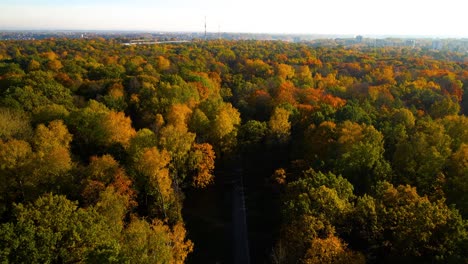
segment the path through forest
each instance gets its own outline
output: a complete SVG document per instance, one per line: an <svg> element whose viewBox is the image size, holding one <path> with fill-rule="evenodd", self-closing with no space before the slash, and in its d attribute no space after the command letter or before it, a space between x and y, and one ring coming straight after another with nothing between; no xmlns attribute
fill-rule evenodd
<svg viewBox="0 0 468 264"><path fill-rule="evenodd" d="M248 239L247 226L247 222L246 209L244 189L243 178L243 170L241 166L241 162L235 162L239 165L232 171L234 180L232 187L233 188L232 195L232 214L233 248L234 264L249 264L250 262Z"/></svg>

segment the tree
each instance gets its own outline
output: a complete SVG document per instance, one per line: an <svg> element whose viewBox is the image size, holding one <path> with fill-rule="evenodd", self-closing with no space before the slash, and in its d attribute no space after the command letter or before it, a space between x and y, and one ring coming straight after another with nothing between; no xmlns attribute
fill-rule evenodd
<svg viewBox="0 0 468 264"><path fill-rule="evenodd" d="M252 78L257 77L262 78L266 78L271 75L272 75L273 71L272 72L272 67L263 61L259 59L254 60L248 59L245 62L245 68L246 74L247 74Z"/></svg>
<svg viewBox="0 0 468 264"><path fill-rule="evenodd" d="M451 147L452 151L457 151L462 144L468 144L468 117L463 115L453 115L451 116L447 116L440 120L443 125L445 129L446 134L449 135L452 141Z"/></svg>
<svg viewBox="0 0 468 264"><path fill-rule="evenodd" d="M460 111L460 104L455 100L457 99L446 96L441 100L439 100L433 103L429 109L429 112L433 118L442 118L449 115L457 115Z"/></svg>
<svg viewBox="0 0 468 264"><path fill-rule="evenodd" d="M34 178L31 172L31 166L33 163L34 157L30 143L20 140L13 139L6 142L0 141L0 188L2 194L1 196L0 211L2 212L8 209L13 202L20 201L30 195L31 189L35 187L35 183Z"/></svg>
<svg viewBox="0 0 468 264"><path fill-rule="evenodd" d="M348 178L359 192L368 191L378 181L392 177L390 166L383 156L384 152L383 135L371 125L361 125L346 121L338 127L338 131L337 148L338 156L335 162L335 167Z"/></svg>
<svg viewBox="0 0 468 264"><path fill-rule="evenodd" d="M448 162L448 170L446 179L447 183L445 187L445 191L447 195L448 202L455 204L460 211L461 215L466 219L468 216L468 149L468 144L462 144L458 151L454 152L451 156Z"/></svg>
<svg viewBox="0 0 468 264"><path fill-rule="evenodd" d="M125 148L129 146L131 138L135 136L136 132L131 125L131 119L122 112L118 112L112 111L103 105L93 100L90 100L87 107L71 113L68 121L75 137L75 142L80 142L79 147L87 154L95 154L99 148L109 148L116 145L119 145Z"/></svg>
<svg viewBox="0 0 468 264"><path fill-rule="evenodd" d="M174 221L178 220L180 217L177 198L172 187L173 180L170 176L168 167L171 156L166 150L159 151L156 147L144 149L141 155L137 156L133 165L139 177L135 179L139 184L139 188L142 195L146 196L144 200L151 215L155 216L159 215L163 218L169 218L169 220Z"/></svg>
<svg viewBox="0 0 468 264"><path fill-rule="evenodd" d="M190 168L194 171L194 174L192 182L192 186L199 188L203 188L213 183L214 179L213 171L215 167L215 153L211 145L207 143L201 144L194 144L191 152L189 155L189 164Z"/></svg>
<svg viewBox="0 0 468 264"><path fill-rule="evenodd" d="M112 243L112 238L109 237L104 225L100 225L99 215L92 210L86 210L78 208L77 204L68 200L63 196L57 196L48 194L29 204L19 204L15 206L14 216L15 222L11 223L2 224L0 228L0 233L7 234L0 239L0 249L3 262L22 263L62 263L83 262L91 252L98 248Z"/></svg>
<svg viewBox="0 0 468 264"><path fill-rule="evenodd" d="M158 56L156 60L156 66L159 71L164 71L169 69L171 65L170 61L166 58L162 56Z"/></svg>
<svg viewBox="0 0 468 264"><path fill-rule="evenodd" d="M297 80L297 84L295 84L299 87L312 87L313 85L313 81L312 74L309 67L310 66L304 65L297 67L295 74Z"/></svg>
<svg viewBox="0 0 468 264"><path fill-rule="evenodd" d="M49 60L46 65L48 70L52 71L57 72L61 69L63 68L63 67L62 63L58 60L54 60L56 59L52 60Z"/></svg>
<svg viewBox="0 0 468 264"><path fill-rule="evenodd" d="M400 108L402 109L398 109L393 113L392 118L392 123L395 125L401 124L405 126L407 129L412 128L415 124L415 118L412 112L405 108Z"/></svg>
<svg viewBox="0 0 468 264"><path fill-rule="evenodd" d="M305 130L304 135L304 141L303 146L304 152L304 156L308 161L315 162L318 166L322 166L328 163L331 163L332 159L336 158L336 142L338 137L337 130L337 126L334 122L328 121L323 121L319 126L311 125Z"/></svg>
<svg viewBox="0 0 468 264"><path fill-rule="evenodd" d="M189 157L189 153L192 148L196 135L188 131L187 127L184 125L180 126L168 125L161 129L160 134L159 142L159 146L169 152L171 157L171 173L173 174L176 185L184 181L187 175L187 161Z"/></svg>
<svg viewBox="0 0 468 264"><path fill-rule="evenodd" d="M255 120L249 120L239 128L238 140L238 144L242 150L249 151L254 151L258 149L264 142L268 131L267 122L262 122Z"/></svg>
<svg viewBox="0 0 468 264"><path fill-rule="evenodd" d="M25 139L31 136L32 130L29 124L30 120L29 116L25 112L16 111L10 108L0 108L0 139L6 140L13 138L21 139Z"/></svg>
<svg viewBox="0 0 468 264"><path fill-rule="evenodd" d="M154 263L171 263L172 255L170 244L171 244L170 235L168 226L164 225L161 221L157 220L151 224L141 219L133 218L128 226L123 233L123 241L122 254L125 260L131 263L143 263L147 264Z"/></svg>
<svg viewBox="0 0 468 264"><path fill-rule="evenodd" d="M108 197L105 199L114 199L112 195L117 196L122 204L124 210L129 209L136 204L134 200L135 196L135 192L132 188L132 181L129 179L124 170L114 158L111 155L107 154L100 157L93 156L90 160L90 163L86 171L86 178L83 182L84 188L82 194L83 197L88 204L95 204L101 202L102 198L103 192L109 192L103 197Z"/></svg>
<svg viewBox="0 0 468 264"><path fill-rule="evenodd" d="M351 202L354 198L353 189L352 185L344 178L330 173L326 174L309 169L303 172L302 177L287 184L283 199L283 207L282 211L284 223L281 232L281 239L277 247L282 246L289 252L288 263L295 263L301 259L305 262L315 263L320 259L331 259L336 258L340 255L346 256L343 243L339 242L343 250L337 249L335 253L331 252L327 255L326 251L333 250L331 244L329 249L319 246L319 244L330 242L331 237L338 242L340 239L334 235L336 231L342 232L348 229L346 226L348 217L352 211L353 207Z"/></svg>
<svg viewBox="0 0 468 264"><path fill-rule="evenodd" d="M130 164L131 163L136 161L133 159L136 159L141 156L141 155L146 149L147 148L156 147L158 143L158 139L155 133L152 131L146 128L139 130L134 137L130 140L130 144L128 148L126 149L128 154Z"/></svg>
<svg viewBox="0 0 468 264"><path fill-rule="evenodd" d="M294 77L295 73L294 69L292 66L285 64L279 64L275 65L275 72L277 76L285 80Z"/></svg>
<svg viewBox="0 0 468 264"><path fill-rule="evenodd" d="M199 138L202 142L206 140L207 138L207 134L209 133L210 125L210 121L206 115L203 111L197 108L193 112L188 123L189 130L192 132L196 133L197 138Z"/></svg>
<svg viewBox="0 0 468 264"><path fill-rule="evenodd" d="M182 130L187 130L187 124L190 117L192 113L192 111L187 105L183 104L175 104L173 105L172 105L166 119L168 125L172 125L176 127L177 129Z"/></svg>
<svg viewBox="0 0 468 264"><path fill-rule="evenodd" d="M133 218L129 225L124 232L123 236L124 242L122 250L126 261L133 263L170 263L179 264L184 263L188 254L193 251L193 243L185 238L185 229L181 223L178 223L171 229L160 220L155 220L150 224L144 220Z"/></svg>
<svg viewBox="0 0 468 264"><path fill-rule="evenodd" d="M353 252L347 249L346 244L340 239L333 235L331 235L325 238L314 238L311 243L309 249L308 249L303 261L304 264L334 263L351 263L355 264L362 263L366 263L364 256L358 253Z"/></svg>
<svg viewBox="0 0 468 264"><path fill-rule="evenodd" d="M237 134L237 128L241 121L240 114L230 103L223 103L214 118L211 122L210 142L217 150L217 152L228 152L232 150L236 144L235 142Z"/></svg>
<svg viewBox="0 0 468 264"><path fill-rule="evenodd" d="M50 105L45 105L37 108L33 113L32 118L33 123L36 124L44 123L45 124L55 120L66 120L68 117L70 113L67 109L67 108L62 105L52 104L48 104Z"/></svg>
<svg viewBox="0 0 468 264"><path fill-rule="evenodd" d="M101 119L103 128L107 133L107 137L106 138L105 143L109 145L115 143L120 143L123 147L128 147L131 138L136 135L136 132L131 125L131 119L125 116L124 112L118 112L110 111L107 115L103 116L103 119Z"/></svg>
<svg viewBox="0 0 468 264"><path fill-rule="evenodd" d="M392 255L399 256L415 257L424 256L428 258L437 256L442 259L446 259L451 256L455 256L461 253L460 242L466 240L467 236L465 224L456 210L448 208L443 201L430 202L427 197L418 195L415 188L407 185L395 187L387 183L382 183L377 187L375 199L376 199L377 218L382 229L382 239L379 246L389 249L382 252L388 252Z"/></svg>
<svg viewBox="0 0 468 264"><path fill-rule="evenodd" d="M5 142L0 142L0 157L1 163L0 170L0 174L2 181L1 187L5 194L2 199L12 202L29 201L34 200L45 191L56 191L68 185L69 181L66 174L72 169L72 164L69 146L71 140L71 136L63 122L58 120L50 122L48 126L41 124L36 128L35 134L32 139L32 145L28 142L21 140L12 139Z"/></svg>
<svg viewBox="0 0 468 264"><path fill-rule="evenodd" d="M108 88L108 92L107 93L103 98L103 100L107 107L116 111L123 111L127 108L127 104L125 100L125 93L123 85L120 83L114 83Z"/></svg>
<svg viewBox="0 0 468 264"><path fill-rule="evenodd" d="M289 120L290 112L283 108L275 108L272 114L268 123L269 128L269 132L274 141L281 143L285 143L289 140L291 127L291 123Z"/></svg>
<svg viewBox="0 0 468 264"><path fill-rule="evenodd" d="M29 70L27 71L32 71L39 70L41 66L40 62L37 61L33 59L29 62L27 69Z"/></svg>
<svg viewBox="0 0 468 264"><path fill-rule="evenodd" d="M337 111L336 115L336 119L343 122L345 121L349 121L359 123L371 124L371 117L370 117L368 112L365 111L362 107L357 104L353 102L348 102L348 104Z"/></svg>
<svg viewBox="0 0 468 264"><path fill-rule="evenodd" d="M56 120L49 123L47 127L42 124L38 125L34 138L34 143L33 145L36 151L38 165L36 174L48 175L56 177L71 169L72 163L69 150L72 137L67 128L61 120ZM43 179L44 182L52 180L50 179Z"/></svg>
<svg viewBox="0 0 468 264"><path fill-rule="evenodd" d="M394 170L399 174L399 179L405 183L410 183L416 186L421 193L426 194L432 193L437 183L436 178L441 174L447 159L451 154L450 146L452 142L449 136L446 135L444 127L440 123L425 121L419 121L410 133L408 139L403 139L397 144L395 153L393 159Z"/></svg>

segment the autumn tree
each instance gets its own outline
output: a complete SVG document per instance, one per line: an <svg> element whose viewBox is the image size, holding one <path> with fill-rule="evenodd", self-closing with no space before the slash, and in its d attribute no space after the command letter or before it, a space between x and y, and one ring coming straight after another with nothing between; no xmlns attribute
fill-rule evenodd
<svg viewBox="0 0 468 264"><path fill-rule="evenodd" d="M41 169L35 173L40 174L53 176L57 176L71 169L72 164L71 157L69 150L72 137L67 128L60 119L49 123L47 127L41 123L36 129L33 145L35 149L39 163L37 167Z"/></svg>
<svg viewBox="0 0 468 264"><path fill-rule="evenodd" d="M194 171L194 174L192 182L192 186L199 188L203 188L213 183L214 179L213 171L215 167L215 153L211 145L207 143L201 144L194 144L191 152L189 155L189 164L190 168Z"/></svg>
<svg viewBox="0 0 468 264"><path fill-rule="evenodd" d="M195 134L187 131L186 126L184 129L180 129L172 125L169 125L160 130L160 136L159 145L168 151L173 159L172 164L174 172L180 177L180 181L184 179L186 175L185 169L185 165L188 157L189 152L195 139Z"/></svg>
<svg viewBox="0 0 468 264"><path fill-rule="evenodd" d="M331 235L325 238L316 238L311 241L310 247L307 251L302 263L308 264L329 263L351 263L355 264L362 263L366 263L364 256L359 253L347 249L346 244L336 236Z"/></svg>
<svg viewBox="0 0 468 264"><path fill-rule="evenodd" d="M378 181L385 179L391 178L391 169L389 164L385 159L383 155L385 151L383 141L383 135L371 125L361 125L346 121L338 127L337 150L338 154L335 165L339 172L343 173L354 185L359 192L367 191Z"/></svg>
<svg viewBox="0 0 468 264"><path fill-rule="evenodd" d="M98 149L108 148L119 145L126 149L129 146L130 140L136 133L131 124L131 119L122 112L118 112L112 111L103 105L95 101L91 100L85 108L72 112L68 118L68 122L75 137L75 144L81 143L77 147L81 150L83 155L95 154L99 153Z"/></svg>
<svg viewBox="0 0 468 264"><path fill-rule="evenodd" d="M209 142L217 149L217 152L221 152L223 153L231 151L234 147L237 134L237 128L241 121L240 114L231 104L227 103L223 103L211 121L211 125L210 138Z"/></svg>
<svg viewBox="0 0 468 264"><path fill-rule="evenodd" d="M168 165L169 165L171 156L166 150L159 150L155 147L144 149L139 156L135 157L133 166L137 174L135 180L141 193L143 201L145 202L144 206L148 208L150 215L154 216L158 216L162 218L168 218L172 221L177 221L180 217L180 210L177 195L174 191L173 186L173 180L170 175Z"/></svg>
<svg viewBox="0 0 468 264"><path fill-rule="evenodd" d="M22 139L26 139L31 136L32 130L29 123L30 121L30 117L26 113L22 112L9 108L0 108L0 138L4 140L12 138Z"/></svg>
<svg viewBox="0 0 468 264"><path fill-rule="evenodd" d="M290 112L283 108L275 108L272 114L268 123L270 135L275 142L281 143L285 143L289 140L291 127L291 123L289 120Z"/></svg>
<svg viewBox="0 0 468 264"><path fill-rule="evenodd" d="M283 211L284 224L281 233L281 245L286 248L287 252L292 252L288 258L289 262L296 262L300 259L313 258L312 254L317 254L321 255L319 248L311 248L312 244L335 235L335 231L341 231L345 230L347 216L351 213L353 207L351 201L354 197L352 185L345 179L331 173L325 174L311 169L303 172L303 174L298 180L288 183L285 191ZM307 253L311 256L306 257Z"/></svg>
<svg viewBox="0 0 468 264"><path fill-rule="evenodd" d="M188 254L193 251L193 243L185 237L186 232L182 223L178 223L171 229L160 220L155 220L150 224L144 220L133 218L129 225L123 233L123 246L122 251L125 261L143 263L170 263L179 264L184 263Z"/></svg>
<svg viewBox="0 0 468 264"><path fill-rule="evenodd" d="M29 143L22 140L13 139L6 142L0 141L0 178L1 176L0 185L2 194L1 197L1 210L2 212L8 209L14 201L15 202L20 201L30 195L31 189L35 188L35 182L31 172L31 167L34 156L31 146Z"/></svg>

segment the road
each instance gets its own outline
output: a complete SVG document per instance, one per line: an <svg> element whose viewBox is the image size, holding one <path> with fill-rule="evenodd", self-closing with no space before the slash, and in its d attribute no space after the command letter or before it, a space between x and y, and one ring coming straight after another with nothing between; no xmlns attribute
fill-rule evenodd
<svg viewBox="0 0 468 264"><path fill-rule="evenodd" d="M245 200L243 178L243 172L241 167L239 163L239 166L233 170L232 199L232 214L233 236L233 264L249 264L250 260L247 228Z"/></svg>

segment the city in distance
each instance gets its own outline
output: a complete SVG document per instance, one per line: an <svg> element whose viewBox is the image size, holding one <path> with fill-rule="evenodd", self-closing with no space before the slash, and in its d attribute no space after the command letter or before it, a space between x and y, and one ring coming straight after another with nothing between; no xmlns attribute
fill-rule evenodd
<svg viewBox="0 0 468 264"><path fill-rule="evenodd" d="M255 1L241 0L234 3L224 0L220 1L208 0L195 1L189 0L163 1L137 0L120 0L116 1L104 0L95 1L87 0L58 1L54 0L5 0L0 3L0 30L117 30L153 32L157 31L170 32L203 32L206 23L207 32L290 34L308 34L344 36L361 35L368 37L398 37L405 36L412 37L468 38L468 32L465 26L466 4L458 0L448 0L444 1L430 0L424 2L399 0L394 1L344 0L321 1L292 0L287 2L276 0L259 0Z"/></svg>

